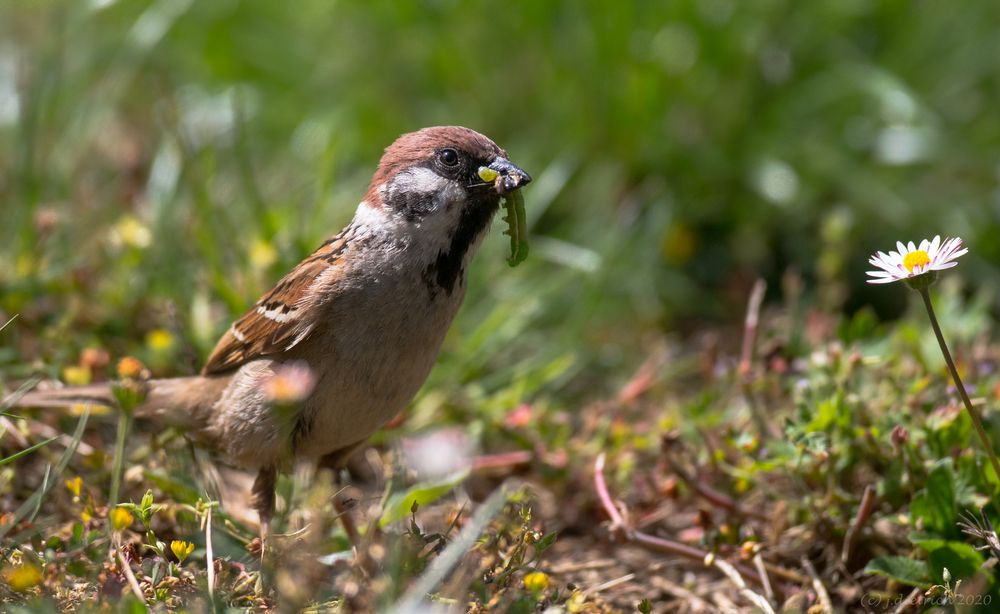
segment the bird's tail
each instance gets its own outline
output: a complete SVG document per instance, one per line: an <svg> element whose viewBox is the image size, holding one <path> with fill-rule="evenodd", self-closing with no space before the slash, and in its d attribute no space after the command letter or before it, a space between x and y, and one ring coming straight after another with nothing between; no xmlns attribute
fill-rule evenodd
<svg viewBox="0 0 1000 614"><path fill-rule="evenodd" d="M228 378L213 378L201 376L149 380L145 399L135 410L135 415L140 418L151 419L166 426L173 426L195 432L202 431L212 413L212 406L228 382ZM91 385L30 391L18 398L12 395L3 404L19 407L64 408L86 404L114 407L116 402L109 383L100 383Z"/></svg>
<svg viewBox="0 0 1000 614"><path fill-rule="evenodd" d="M29 391L19 397L15 394L4 400L4 404L19 407L58 408L76 405L96 405L112 407L115 403L108 383L54 389L34 390Z"/></svg>

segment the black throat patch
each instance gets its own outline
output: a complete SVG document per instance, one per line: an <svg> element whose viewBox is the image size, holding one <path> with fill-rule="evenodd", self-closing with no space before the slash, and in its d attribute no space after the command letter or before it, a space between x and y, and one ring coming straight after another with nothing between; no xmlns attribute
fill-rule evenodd
<svg viewBox="0 0 1000 614"><path fill-rule="evenodd" d="M492 217L499 207L499 197L491 194L480 200L467 203L461 214L454 234L448 247L440 252L435 260L424 269L422 277L432 300L440 290L450 295L464 275L463 269L465 257L472 245L488 227Z"/></svg>

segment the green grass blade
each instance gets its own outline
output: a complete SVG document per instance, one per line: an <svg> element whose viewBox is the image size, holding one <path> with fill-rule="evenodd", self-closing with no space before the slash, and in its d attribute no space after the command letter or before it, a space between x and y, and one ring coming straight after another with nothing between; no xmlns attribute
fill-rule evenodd
<svg viewBox="0 0 1000 614"><path fill-rule="evenodd" d="M0 460L0 466L7 464L27 455L41 448L55 440L59 437L52 437L47 439L9 456Z"/></svg>
<svg viewBox="0 0 1000 614"><path fill-rule="evenodd" d="M84 433L90 413L89 406L81 416L73 435L72 440L57 464L55 470L51 472L47 471L46 478L41 486L18 508L13 517L8 523L0 526L0 538L6 537L7 533L31 512L36 511L40 506L45 496L62 473L75 453Z"/></svg>
<svg viewBox="0 0 1000 614"><path fill-rule="evenodd" d="M18 316L18 314L16 314L11 317L2 325L0 325L0 331L2 331L15 320Z"/></svg>
<svg viewBox="0 0 1000 614"><path fill-rule="evenodd" d="M455 539L430 564L425 572L389 611L397 614L424 611L426 598L449 574L474 545L491 520L502 510L510 495L510 488L505 484L492 493L488 499L483 503Z"/></svg>
<svg viewBox="0 0 1000 614"><path fill-rule="evenodd" d="M33 389L38 382L40 378L32 378L21 385L16 391L11 394L0 403L0 411L4 411L16 405L24 395ZM13 417L21 417L19 416L10 416Z"/></svg>

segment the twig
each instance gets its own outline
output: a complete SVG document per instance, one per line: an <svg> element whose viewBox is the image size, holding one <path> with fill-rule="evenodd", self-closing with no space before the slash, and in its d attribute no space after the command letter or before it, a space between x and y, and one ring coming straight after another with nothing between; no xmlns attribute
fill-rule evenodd
<svg viewBox="0 0 1000 614"><path fill-rule="evenodd" d="M902 614L908 610L914 605L916 600L922 592L920 588L914 588L902 601L894 610L892 614Z"/></svg>
<svg viewBox="0 0 1000 614"><path fill-rule="evenodd" d="M28 440L22 435L10 419L0 414L0 436L7 434L10 435L13 440L15 445L20 448L27 448L30 444Z"/></svg>
<svg viewBox="0 0 1000 614"><path fill-rule="evenodd" d="M774 430L754 398L752 387L752 364L755 344L759 322L759 316L766 289L766 282L762 279L757 279L751 291L746 312L740 359L738 367L738 374L743 395L760 437L776 437Z"/></svg>
<svg viewBox="0 0 1000 614"><path fill-rule="evenodd" d="M686 601L694 611L708 612L712 610L711 604L698 595L680 585L674 583L661 576L653 576L649 578L650 585L664 592Z"/></svg>
<svg viewBox="0 0 1000 614"><path fill-rule="evenodd" d="M605 458L605 453L600 453L595 461L594 474L594 482L598 497L611 520L610 531L622 537L627 541L644 547L650 550L684 558L706 564L706 561L711 561L713 556L709 552L678 542L644 533L627 526L621 514L615 505L605 481L603 473ZM763 581L759 574L753 569L738 563L735 568L754 583L763 586Z"/></svg>
<svg viewBox="0 0 1000 614"><path fill-rule="evenodd" d="M121 566L133 593L145 607L148 605L145 599L140 586L130 566L122 554L119 542L116 546L116 553Z"/></svg>
<svg viewBox="0 0 1000 614"><path fill-rule="evenodd" d="M875 489L871 485L867 485L862 496L860 504L856 514L845 536L842 548L841 557L841 563L846 567L850 559L857 541L865 524L873 512L876 501Z"/></svg>
<svg viewBox="0 0 1000 614"><path fill-rule="evenodd" d="M42 422L35 420L29 420L29 429L35 434L41 437L58 437L60 444L68 448L73 441L72 437ZM84 456L90 456L95 453L95 449L87 443L80 441L75 448L76 452Z"/></svg>
<svg viewBox="0 0 1000 614"><path fill-rule="evenodd" d="M817 573L814 566L808 558L804 557L801 560L803 566L811 578L813 588L816 593L824 614L833 614L833 609L832 602L828 593Z"/></svg>
<svg viewBox="0 0 1000 614"><path fill-rule="evenodd" d="M753 350L759 321L759 315L766 288L766 282L762 279L757 279L751 291L745 317L740 360L738 370L740 377L746 379L750 372L752 367Z"/></svg>
<svg viewBox="0 0 1000 614"><path fill-rule="evenodd" d="M481 455L473 459L472 466L472 470L475 471L488 469L512 467L520 465L530 464L534 457L534 452L526 450L518 450L514 451L485 455Z"/></svg>
<svg viewBox="0 0 1000 614"><path fill-rule="evenodd" d="M549 570L550 573L556 575L577 571L603 569L614 566L619 562L615 559L609 558L580 562L568 562L551 566Z"/></svg>
<svg viewBox="0 0 1000 614"><path fill-rule="evenodd" d="M766 614L776 614L773 608L766 598L750 589L736 568L727 562L721 559L713 559L711 564L717 569L721 571L737 588L741 595Z"/></svg>
<svg viewBox="0 0 1000 614"><path fill-rule="evenodd" d="M603 473L606 457L605 453L601 452L598 456L595 462L594 476L595 490L611 520L611 525L609 529L612 533L625 532L627 529L623 519L619 511L613 501L608 490Z"/></svg>
<svg viewBox="0 0 1000 614"><path fill-rule="evenodd" d="M762 588L769 602L775 602L775 597L763 558L760 552L757 552L754 556L753 560L755 567L763 582Z"/></svg>
<svg viewBox="0 0 1000 614"><path fill-rule="evenodd" d="M768 516L763 513L745 509L730 497L711 487L700 482L687 472L673 457L669 450L664 447L664 458L672 471L694 492L711 503L730 512L759 520L769 520Z"/></svg>
<svg viewBox="0 0 1000 614"><path fill-rule="evenodd" d="M582 592L586 595L594 594L614 587L627 582L635 578L636 574L633 572L620 577L607 581L595 586L586 589Z"/></svg>
<svg viewBox="0 0 1000 614"><path fill-rule="evenodd" d="M712 595L712 597L719 612L726 614L740 614L740 610L732 600L728 599L722 592L717 592Z"/></svg>
<svg viewBox="0 0 1000 614"><path fill-rule="evenodd" d="M810 580L809 578L792 570L781 567L765 561L764 565L769 574L777 576L795 584L800 585L808 583Z"/></svg>
<svg viewBox="0 0 1000 614"><path fill-rule="evenodd" d="M618 396L619 403L626 405L633 403L654 385L656 381L656 374L663 361L660 352L649 357L639 368L619 391Z"/></svg>

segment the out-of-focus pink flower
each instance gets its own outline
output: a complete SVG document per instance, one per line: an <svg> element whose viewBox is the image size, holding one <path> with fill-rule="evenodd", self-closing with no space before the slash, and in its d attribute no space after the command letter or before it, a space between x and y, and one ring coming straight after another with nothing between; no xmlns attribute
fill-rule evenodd
<svg viewBox="0 0 1000 614"><path fill-rule="evenodd" d="M442 478L470 468L473 460L473 445L468 436L461 429L448 428L414 437L410 437L402 439L402 448L406 466L413 468L419 475L420 479L431 479Z"/></svg>
<svg viewBox="0 0 1000 614"><path fill-rule="evenodd" d="M507 414L504 420L504 425L509 428L516 428L528 426L531 422L532 416L532 409L530 405L525 403L520 405L512 411Z"/></svg>
<svg viewBox="0 0 1000 614"><path fill-rule="evenodd" d="M262 389L268 400L274 403L284 405L301 402L306 399L313 390L316 382L315 376L310 368L304 362L289 362L276 367L273 375L265 380L262 385Z"/></svg>

